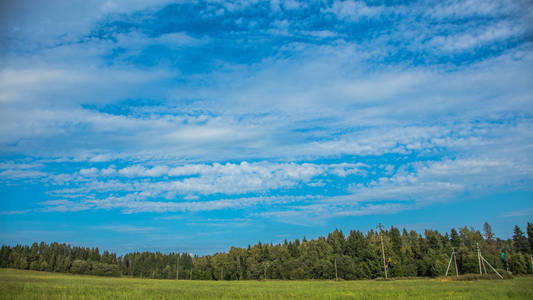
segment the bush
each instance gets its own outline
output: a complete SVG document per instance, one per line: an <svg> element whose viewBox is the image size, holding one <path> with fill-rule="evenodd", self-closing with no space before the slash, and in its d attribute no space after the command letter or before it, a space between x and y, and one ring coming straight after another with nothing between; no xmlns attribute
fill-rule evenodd
<svg viewBox="0 0 533 300"><path fill-rule="evenodd" d="M90 269L90 265L89 264L87 261L79 260L74 260L70 269L70 272L74 274L89 274Z"/></svg>
<svg viewBox="0 0 533 300"><path fill-rule="evenodd" d="M120 276L120 271L118 266L105 263L95 263L92 265L92 269L91 273L92 275L105 276Z"/></svg>
<svg viewBox="0 0 533 300"><path fill-rule="evenodd" d="M494 274L482 274L484 275L476 274L469 274L459 275L459 277L452 276L444 277L440 277L437 279L445 280L464 281L485 280L501 280L501 279L498 275L493 273ZM505 279L511 279L514 277L513 276L505 272L506 273L500 273L503 277Z"/></svg>
<svg viewBox="0 0 533 300"><path fill-rule="evenodd" d="M39 261L33 261L30 265L30 270L40 271L38 270L40 270L40 266L38 262Z"/></svg>

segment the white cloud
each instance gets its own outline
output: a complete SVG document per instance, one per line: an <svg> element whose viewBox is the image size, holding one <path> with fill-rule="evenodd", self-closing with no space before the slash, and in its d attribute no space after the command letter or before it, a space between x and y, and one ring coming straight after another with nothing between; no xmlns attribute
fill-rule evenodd
<svg viewBox="0 0 533 300"><path fill-rule="evenodd" d="M336 15L340 19L345 19L353 21L357 21L364 17L369 18L380 16L384 12L384 8L380 6L367 6L365 2L361 1L354 1L350 0L346 1L339 1L337 0L332 3L331 7L324 9L323 12L330 12Z"/></svg>
<svg viewBox="0 0 533 300"><path fill-rule="evenodd" d="M30 179L46 177L48 173L42 171L43 165L39 163L18 163L11 161L7 161L0 164L0 179L7 180L15 180Z"/></svg>
<svg viewBox="0 0 533 300"><path fill-rule="evenodd" d="M530 209L525 208L527 209L511 211L506 212L501 215L502 218L524 217L529 217L533 216L533 209L529 208Z"/></svg>
<svg viewBox="0 0 533 300"><path fill-rule="evenodd" d="M353 174L364 174L362 168L366 165L360 164L337 164L329 165L282 163L251 163L243 162L239 164L226 163L222 165L217 163L210 165L200 164L169 168L165 166L157 166L152 168L136 165L121 169L115 174L130 178L157 177L168 176L172 177L179 176L193 176L177 180L173 179L168 179L164 181L154 181L136 180L131 184L114 180L108 181L88 181L78 188L70 188L53 191L53 195L65 195L83 193L113 191L136 191L145 197L154 197L163 196L173 198L176 194L190 196L196 194L208 195L213 194L244 194L250 192L260 192L283 188L291 188L309 181L317 176L325 176L331 174L343 177ZM106 168L99 172L95 169L84 170L79 173L86 176L98 175L105 177Z"/></svg>
<svg viewBox="0 0 533 300"><path fill-rule="evenodd" d="M516 26L516 24L510 24L506 22L502 22L494 25L489 26L480 30L461 33L453 35L433 37L429 42L429 44L439 51L440 50L447 52L456 52L465 51L476 47L480 47L490 43L495 43L499 41L516 37L522 34L522 28Z"/></svg>
<svg viewBox="0 0 533 300"><path fill-rule="evenodd" d="M91 209L105 209L107 210L117 208L126 213L155 212L161 213L164 212L185 212L208 211L228 209L241 209L258 205L274 205L285 204L302 200L302 199L313 198L312 196L292 196L252 197L245 198L223 199L208 201L176 202L145 201L137 198L134 194L121 197L112 196L102 199L88 199L78 202L67 200L57 200L41 202L40 204L44 206L43 211L77 211Z"/></svg>
<svg viewBox="0 0 533 300"><path fill-rule="evenodd" d="M3 216L10 215L16 215L25 214L32 211L33 210L20 210L16 211L0 211L0 215L5 215Z"/></svg>
<svg viewBox="0 0 533 300"><path fill-rule="evenodd" d="M457 201L456 197L466 191L473 193L482 192L486 194L504 187L509 190L525 188L529 190L533 183L533 169L524 167L510 161L502 161L482 159L459 159L422 163L413 163L411 171L400 171L389 177L382 177L367 184L353 184L349 194L338 196L321 196L307 203L290 206L279 210L268 211L254 214L265 217L271 217L283 222L293 223L303 219L313 223L340 216L352 216L392 214L402 211L417 209L439 202ZM510 213L502 215L506 218L516 214ZM526 183L523 178L530 178Z"/></svg>
<svg viewBox="0 0 533 300"><path fill-rule="evenodd" d="M241 209L258 205L266 205L267 211L261 216L275 216L280 214L269 210L270 206L284 207L283 217L289 213L294 216L308 216L318 219L346 215L362 215L382 213L394 213L402 210L413 209L439 202L453 201L456 196L466 191L472 192L498 190L504 187L508 189L528 189L533 183L524 179L533 177L533 167L529 164L524 165L519 158L502 160L501 158L469 158L447 159L441 161L413 162L403 165L395 172L387 165L376 166L383 172L381 177L366 177L368 172L374 166L359 163L355 164L342 163L338 164L250 163L244 162L237 164L188 165L173 168L163 167L145 168L138 165L122 169L124 176L147 176L152 170L160 176L193 176L178 180L150 181L143 180L125 183L116 180L87 182L78 188L55 190L52 195L62 197L74 195L82 200L63 200L43 202L47 210L58 210L62 211L88 209L110 209L117 208L129 213L146 211L155 212L178 211L208 211L226 209ZM343 196L330 196L319 194L313 197L307 196L265 196L229 199L207 200L189 196L196 194L205 195L220 194L224 195L269 192L281 188L287 189L302 183L321 188L328 189L328 183L314 178L329 175L343 177L351 175L360 175L372 180L368 183L353 183ZM94 193L111 192L125 193L124 196L103 196L103 198L93 198ZM167 198L165 203L154 199Z"/></svg>
<svg viewBox="0 0 533 300"><path fill-rule="evenodd" d="M99 230L111 231L121 233L141 233L150 232L154 230L156 228L151 227L141 226L121 225L108 225L104 226L98 226L93 228Z"/></svg>
<svg viewBox="0 0 533 300"><path fill-rule="evenodd" d="M82 169L79 171L80 175L88 177L96 176L98 173L98 169L94 167L87 169Z"/></svg>
<svg viewBox="0 0 533 300"><path fill-rule="evenodd" d="M439 19L454 18L463 18L477 16L491 17L508 14L519 9L522 1L496 0L456 0L452 1L437 1L439 3L429 10L429 15Z"/></svg>

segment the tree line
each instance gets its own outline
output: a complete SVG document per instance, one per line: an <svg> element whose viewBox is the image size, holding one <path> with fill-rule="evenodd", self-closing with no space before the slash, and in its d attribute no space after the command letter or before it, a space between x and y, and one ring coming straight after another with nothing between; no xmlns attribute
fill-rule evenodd
<svg viewBox="0 0 533 300"><path fill-rule="evenodd" d="M185 253L138 252L118 256L108 251L100 252L98 248L77 247L58 243L8 246L4 244L0 251L0 267L43 271L106 276L125 276L146 278L196 280L325 279L339 278L347 280L380 278L384 276L384 270L381 243L382 237L385 256L385 262L389 277L423 276L428 277L442 276L446 271L453 246L456 255L459 274L479 273L476 245L480 248L484 258L501 273L524 274L533 274L533 223L527 223L527 237L519 226L515 226L512 239L503 240L495 237L489 224L485 222L483 232L465 227L442 234L435 230L425 230L423 234L391 227L382 231L370 230L365 234L358 230L352 230L346 235L338 229L318 239L286 241L280 244L259 243L245 248L231 247L228 252L202 256Z"/></svg>

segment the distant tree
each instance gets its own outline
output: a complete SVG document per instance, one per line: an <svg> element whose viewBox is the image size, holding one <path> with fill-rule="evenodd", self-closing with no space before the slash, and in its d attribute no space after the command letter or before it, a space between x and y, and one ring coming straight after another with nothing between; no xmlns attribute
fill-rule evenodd
<svg viewBox="0 0 533 300"><path fill-rule="evenodd" d="M527 231L528 241L531 253L533 254L533 223L529 222L528 221L527 227Z"/></svg>
<svg viewBox="0 0 533 300"><path fill-rule="evenodd" d="M70 270L70 273L77 274L89 274L90 269L90 265L87 261L79 260L74 260L72 263Z"/></svg>
<svg viewBox="0 0 533 300"><path fill-rule="evenodd" d="M509 260L509 264L511 271L515 274L526 274L528 270L528 264L526 258L522 253L518 252L510 256Z"/></svg>
<svg viewBox="0 0 533 300"><path fill-rule="evenodd" d="M529 245L528 241L525 237L523 232L522 231L519 227L520 226L515 225L514 230L513 239L512 237L513 242L513 246L514 250L518 252L529 253Z"/></svg>
<svg viewBox="0 0 533 300"><path fill-rule="evenodd" d="M99 249L97 248L93 248L95 249L90 249L89 259L93 261L94 262L99 262L100 260L100 256Z"/></svg>
<svg viewBox="0 0 533 300"><path fill-rule="evenodd" d="M494 234L493 234L491 226L486 222L485 221L483 227L485 239L488 241L490 241L494 240Z"/></svg>
<svg viewBox="0 0 533 300"><path fill-rule="evenodd" d="M39 270L42 271L49 271L49 264L44 260L40 263Z"/></svg>
<svg viewBox="0 0 533 300"><path fill-rule="evenodd" d="M328 235L327 240L328 244L333 248L333 253L338 254L344 254L345 244L346 243L344 235L340 230L336 229Z"/></svg>
<svg viewBox="0 0 533 300"><path fill-rule="evenodd" d="M26 257L22 257L19 261L19 263L17 265L18 268L21 269L28 269L29 265L30 266ZM35 271L37 268L37 263L34 267Z"/></svg>
<svg viewBox="0 0 533 300"><path fill-rule="evenodd" d="M31 262L30 266L30 270L34 270L36 271L40 270L40 266L38 261L36 260L32 262Z"/></svg>

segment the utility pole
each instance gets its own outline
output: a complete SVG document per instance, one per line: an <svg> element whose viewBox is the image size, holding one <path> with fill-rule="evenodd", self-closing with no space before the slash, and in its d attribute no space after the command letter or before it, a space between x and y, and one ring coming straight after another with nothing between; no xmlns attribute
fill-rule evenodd
<svg viewBox="0 0 533 300"><path fill-rule="evenodd" d="M337 268L336 257L334 261L335 271L335 280L338 281L338 275Z"/></svg>
<svg viewBox="0 0 533 300"><path fill-rule="evenodd" d="M177 257L177 271L176 269L177 273L175 274L178 276L176 277L178 281L179 279L179 261L180 255L178 252Z"/></svg>
<svg viewBox="0 0 533 300"><path fill-rule="evenodd" d="M449 263L447 268L445 276L447 276L451 265L452 257L453 259L455 264L456 276L457 277L458 277L457 262L456 264L455 252L453 246L452 248L452 253L450 257Z"/></svg>
<svg viewBox="0 0 533 300"><path fill-rule="evenodd" d="M384 269L385 279L387 279L388 278L387 273L386 261L385 259L384 246L382 230L382 226L380 222L378 226L380 231L381 244L383 260L383 265Z"/></svg>
<svg viewBox="0 0 533 300"><path fill-rule="evenodd" d="M481 255L478 243L476 243L477 250L478 254L478 259L479 263L480 273L482 276L481 262L483 262L483 268L485 269L485 273L488 274L486 270L485 264L488 264L497 275L502 279L504 279L502 275L498 273L498 272L485 258Z"/></svg>
<svg viewBox="0 0 533 300"><path fill-rule="evenodd" d="M479 270L481 276L482 275L481 260L481 256L479 246L477 242L476 241L476 245L478 257Z"/></svg>
<svg viewBox="0 0 533 300"><path fill-rule="evenodd" d="M488 264L497 275L502 279L504 279L502 275L498 273L496 269L483 257L481 255L481 259L485 262L484 263Z"/></svg>
<svg viewBox="0 0 533 300"><path fill-rule="evenodd" d="M456 273L456 278L458 278L458 271L456 259L456 255L454 251L454 248L452 248L454 261Z"/></svg>

